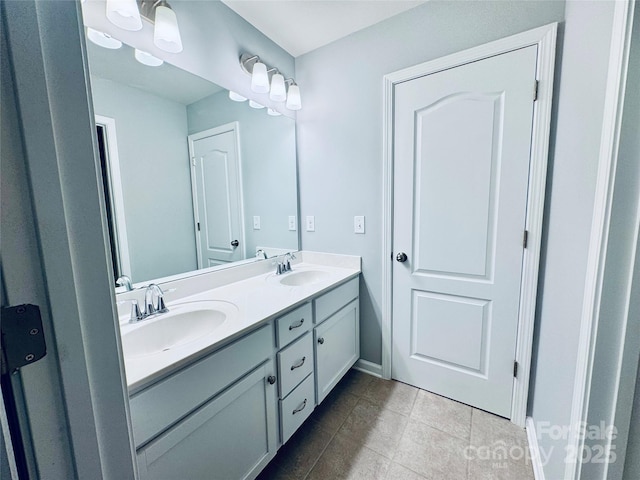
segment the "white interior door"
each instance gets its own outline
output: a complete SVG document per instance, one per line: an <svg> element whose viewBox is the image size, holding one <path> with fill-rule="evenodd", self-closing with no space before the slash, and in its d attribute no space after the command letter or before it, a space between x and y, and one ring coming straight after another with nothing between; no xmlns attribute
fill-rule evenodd
<svg viewBox="0 0 640 480"><path fill-rule="evenodd" d="M192 176L194 209L198 258L198 267L203 268L244 259L244 236L242 194L242 187L237 126L235 122L189 136Z"/></svg>
<svg viewBox="0 0 640 480"><path fill-rule="evenodd" d="M406 261L394 261L393 272L392 377L427 390L506 417L510 417L523 255L537 53L537 46L531 46L435 73L396 85L394 92L394 256L406 254Z"/></svg>

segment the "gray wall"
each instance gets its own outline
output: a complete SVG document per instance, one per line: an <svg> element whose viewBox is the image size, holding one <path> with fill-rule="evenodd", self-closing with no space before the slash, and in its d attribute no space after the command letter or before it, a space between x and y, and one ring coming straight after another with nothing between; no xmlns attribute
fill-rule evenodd
<svg viewBox="0 0 640 480"><path fill-rule="evenodd" d="M95 114L115 118L125 211L125 217L131 262L130 276L135 283L197 269L187 132L187 111L185 106L129 86L95 77L91 77Z"/></svg>
<svg viewBox="0 0 640 480"><path fill-rule="evenodd" d="M316 231L312 233L302 232L303 249L361 255L364 275L361 287L361 358L377 364L381 364L382 228L382 140L383 75L394 71L549 23L563 20L564 2L490 1L478 2L433 1L299 57L296 61L296 75L304 96L304 108L298 112L298 140L301 200L301 217L315 215ZM353 215L366 215L366 235L353 234Z"/></svg>
<svg viewBox="0 0 640 480"><path fill-rule="evenodd" d="M298 250L298 231L288 231L288 215L297 215L297 189L295 135L295 122L286 116L270 117L264 109L258 110L249 107L247 102L242 103L231 101L228 97L228 92L224 91L191 104L187 108L189 134L193 134L234 121L239 122L240 151L242 166L246 245L245 250L247 257L255 256L256 246L276 247L291 250ZM253 215L261 216L261 230L253 230Z"/></svg>

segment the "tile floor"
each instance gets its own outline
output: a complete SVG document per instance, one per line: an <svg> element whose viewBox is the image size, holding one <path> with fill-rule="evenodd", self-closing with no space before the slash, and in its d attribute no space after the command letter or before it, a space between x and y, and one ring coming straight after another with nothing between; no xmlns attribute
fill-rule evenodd
<svg viewBox="0 0 640 480"><path fill-rule="evenodd" d="M358 479L367 480L385 479L399 480L533 480L525 431L504 419L396 381L386 381L352 370L348 374L279 452L257 480L316 480Z"/></svg>

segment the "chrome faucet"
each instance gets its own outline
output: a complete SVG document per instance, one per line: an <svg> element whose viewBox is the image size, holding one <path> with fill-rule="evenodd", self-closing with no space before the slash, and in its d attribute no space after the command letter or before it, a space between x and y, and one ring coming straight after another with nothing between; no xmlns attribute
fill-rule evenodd
<svg viewBox="0 0 640 480"><path fill-rule="evenodd" d="M292 269L291 265L291 261L295 259L296 258L294 254L291 252L289 252L285 254L283 264L284 262L285 271L291 271Z"/></svg>
<svg viewBox="0 0 640 480"><path fill-rule="evenodd" d="M116 285L125 287L125 291L129 291L133 290L132 282L130 277L126 275L121 275L116 281Z"/></svg>
<svg viewBox="0 0 640 480"><path fill-rule="evenodd" d="M268 258L265 250L263 249L258 249L256 252L256 257L258 258L262 258L266 259Z"/></svg>
<svg viewBox="0 0 640 480"><path fill-rule="evenodd" d="M144 309L141 309L136 299L131 301L131 310L130 323L135 323L157 314L164 313L169 311L165 304L162 289L157 285L152 283L147 286L145 292Z"/></svg>

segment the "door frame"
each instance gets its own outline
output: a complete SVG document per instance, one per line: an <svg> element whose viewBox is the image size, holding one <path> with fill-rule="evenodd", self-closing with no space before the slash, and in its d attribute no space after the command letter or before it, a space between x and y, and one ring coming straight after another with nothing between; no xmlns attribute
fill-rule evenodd
<svg viewBox="0 0 640 480"><path fill-rule="evenodd" d="M236 152L238 164L238 182L237 189L239 197L239 203L241 221L240 222L240 235L242 248L244 252L243 259L247 258L245 231L245 225L243 180L242 157L240 147L240 141L239 122L235 121L208 129L188 136L189 160L191 179L192 201L194 216L194 224L193 224L196 246L197 260L198 268L209 268L206 266L202 265L202 255L201 246L197 224L200 220L197 202L197 195L195 169L194 161L195 161L193 142L197 140L229 131L233 131L236 145Z"/></svg>
<svg viewBox="0 0 640 480"><path fill-rule="evenodd" d="M105 143L106 151L106 157L108 168L108 179L112 198L114 213L114 219L115 223L114 228L116 235L115 241L118 254L118 260L122 274L130 276L132 275L127 233L121 172L116 131L116 122L114 118L101 115L95 114L95 124L101 126L106 130L106 139Z"/></svg>
<svg viewBox="0 0 640 480"><path fill-rule="evenodd" d="M533 45L538 45L538 59L536 73L538 84L537 100L534 104L534 113L527 199L526 228L528 232L528 245L524 251L516 350L516 360L519 365L518 374L514 381L511 421L524 428L528 395L541 243L551 114L557 30L557 22L540 27L388 74L384 76L383 151L383 172L382 273L383 285L382 308L382 378L391 379L392 351L393 291L392 260L389 256L393 249L393 214L394 178L393 141L394 89L397 84L420 77Z"/></svg>

